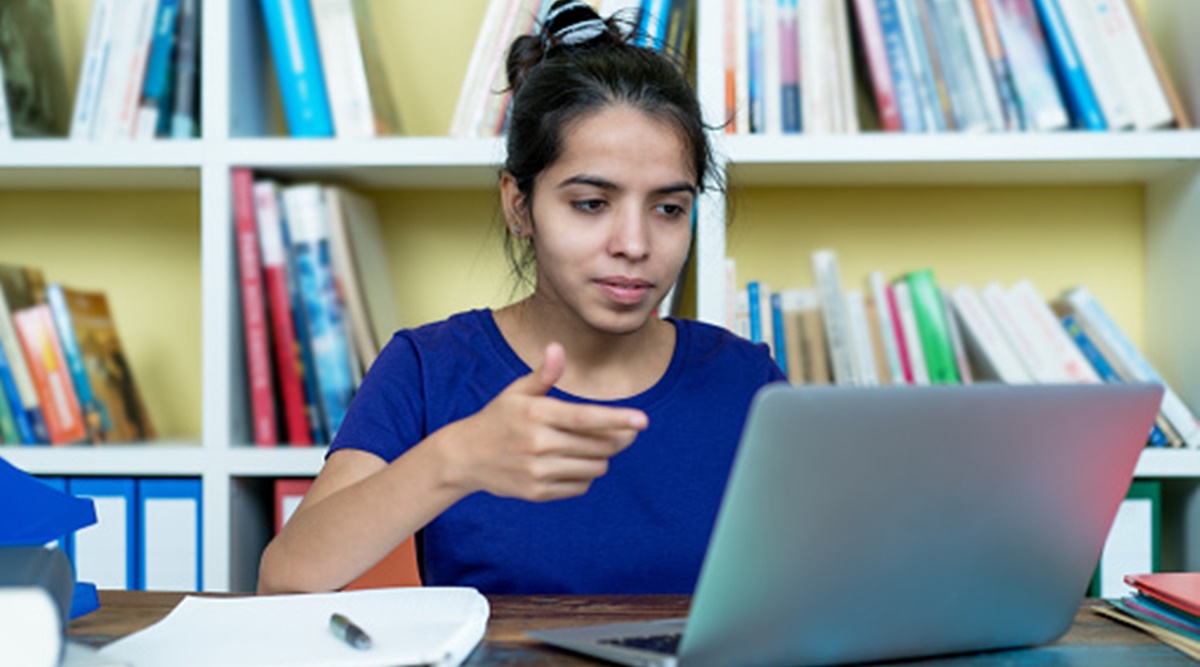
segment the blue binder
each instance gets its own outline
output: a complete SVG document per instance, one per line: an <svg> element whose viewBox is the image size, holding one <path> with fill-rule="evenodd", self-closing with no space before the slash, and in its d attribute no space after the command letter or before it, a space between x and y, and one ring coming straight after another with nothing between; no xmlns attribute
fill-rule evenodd
<svg viewBox="0 0 1200 667"><path fill-rule="evenodd" d="M142 590L198 591L202 589L202 486L199 478L145 478L137 480L138 494L138 566L137 589Z"/></svg>

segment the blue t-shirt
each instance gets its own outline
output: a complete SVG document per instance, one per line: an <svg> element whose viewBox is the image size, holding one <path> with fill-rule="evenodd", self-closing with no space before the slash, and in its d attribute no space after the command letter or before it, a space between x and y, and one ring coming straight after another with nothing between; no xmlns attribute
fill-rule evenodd
<svg viewBox="0 0 1200 667"><path fill-rule="evenodd" d="M486 593L554 594L692 593L752 396L761 386L784 378L763 344L752 344L720 328L689 320L673 320L677 334L676 347L664 377L642 394L615 401L594 401L551 389L550 396L567 401L637 408L649 415L649 426L631 446L611 459L607 474L595 480L589 491L580 497L539 503L475 492L445 511L418 534L425 584L473 586ZM353 401L329 452L344 448L367 450L390 462L446 424L473 415L513 381L532 372L505 341L489 310L475 310L395 335L377 359Z"/></svg>

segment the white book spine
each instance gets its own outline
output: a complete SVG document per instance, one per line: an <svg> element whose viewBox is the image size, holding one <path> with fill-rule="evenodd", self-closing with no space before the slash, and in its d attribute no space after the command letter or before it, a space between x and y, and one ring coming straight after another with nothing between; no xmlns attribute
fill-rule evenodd
<svg viewBox="0 0 1200 667"><path fill-rule="evenodd" d="M449 130L449 136L464 137L470 136L472 114L482 104L481 97L485 84L481 78L495 49L501 20L507 10L516 0L490 0L480 27L460 89L459 95Z"/></svg>
<svg viewBox="0 0 1200 667"><path fill-rule="evenodd" d="M773 135L783 134L782 95L782 68L781 61L780 14L777 0L755 0L762 3L762 10L764 30L763 39L764 48L762 89L766 123L766 133Z"/></svg>
<svg viewBox="0 0 1200 667"><path fill-rule="evenodd" d="M111 0L93 0L87 40L85 45L73 112L70 138L74 140L87 140L91 138L105 77L113 20L115 11Z"/></svg>
<svg viewBox="0 0 1200 667"><path fill-rule="evenodd" d="M1132 113L1135 126L1139 129L1151 129L1168 125L1175 120L1173 112L1127 3L1121 0L1080 0L1084 6L1084 10L1095 26L1099 37L1099 45L1107 54L1114 76Z"/></svg>
<svg viewBox="0 0 1200 667"><path fill-rule="evenodd" d="M730 331L736 331L737 301L737 279L736 260L732 258L726 258L724 263L725 273L724 293L725 313L725 326Z"/></svg>
<svg viewBox="0 0 1200 667"><path fill-rule="evenodd" d="M1086 288L1075 288L1064 297L1074 310L1101 339L1103 343L1114 355L1118 363L1122 365L1135 381L1156 383L1163 387L1164 395L1161 409L1162 413L1188 446L1194 448L1200 447L1200 426L1191 410L1161 377L1150 363L1121 331Z"/></svg>
<svg viewBox="0 0 1200 667"><path fill-rule="evenodd" d="M335 134L338 138L354 139L375 137L374 116L358 32L351 0L311 0L323 72L334 122Z"/></svg>
<svg viewBox="0 0 1200 667"><path fill-rule="evenodd" d="M984 302L994 319L1027 370L1037 383L1050 384L1069 382L1069 378L1058 364L1050 351L1040 342L1035 329L1027 324L1022 312L999 283L991 283L984 287L981 294Z"/></svg>
<svg viewBox="0 0 1200 667"><path fill-rule="evenodd" d="M848 320L856 357L856 369L858 373L855 383L860 386L877 386L881 383L877 374L874 353L870 337L869 325L866 313L864 294L858 290L847 291L846 298Z"/></svg>
<svg viewBox="0 0 1200 667"><path fill-rule="evenodd" d="M806 0L799 4L798 20L799 42L802 121L803 132L807 134L827 134L832 129L829 122L831 101L829 97L827 80L833 67L831 43L832 35L826 34L826 4L821 0Z"/></svg>
<svg viewBox="0 0 1200 667"><path fill-rule="evenodd" d="M1033 379L1015 354L1008 341L974 290L964 285L955 289L951 295L957 312L962 320L967 338L986 359L1000 380L1008 384L1033 384Z"/></svg>
<svg viewBox="0 0 1200 667"><path fill-rule="evenodd" d="M811 259L817 287L820 296L827 341L833 371L834 383L840 385L853 385L858 375L856 357L853 351L853 340L850 332L836 255L831 250L820 250L813 253Z"/></svg>
<svg viewBox="0 0 1200 667"><path fill-rule="evenodd" d="M1062 325L1054 315L1033 284L1028 280L1021 280L1009 292L1025 316L1035 327L1041 340L1048 344L1063 371L1071 381L1081 383L1097 383L1101 381L1093 368L1067 334Z"/></svg>
<svg viewBox="0 0 1200 667"><path fill-rule="evenodd" d="M1067 27L1074 41L1082 65L1092 86L1109 130L1121 130L1133 127L1134 119L1128 99L1121 89L1117 70L1108 53L1103 47L1098 24L1089 18L1087 4L1091 0L1058 0Z"/></svg>
<svg viewBox="0 0 1200 667"><path fill-rule="evenodd" d="M985 48L979 20L972 0L957 0L958 6L976 80L978 83L988 122L989 129L993 131L1001 131L1005 129L1005 125L998 91Z"/></svg>
<svg viewBox="0 0 1200 667"><path fill-rule="evenodd" d="M130 62L136 41L135 28L138 14L141 4L140 0L127 0L115 4L113 8L112 26L108 34L103 82L91 130L90 137L93 141L106 140L114 136L121 109L122 99L129 78Z"/></svg>
<svg viewBox="0 0 1200 667"><path fill-rule="evenodd" d="M930 380L910 291L907 282L899 281L893 285L893 291L909 358L913 385L930 385Z"/></svg>
<svg viewBox="0 0 1200 667"><path fill-rule="evenodd" d="M926 132L935 132L944 125L943 114L937 92L931 86L934 76L926 67L926 61L918 55L918 40L923 43L925 39L913 0L896 0L895 5L912 71L912 77L918 92L917 96ZM934 48L931 43L927 48Z"/></svg>
<svg viewBox="0 0 1200 667"><path fill-rule="evenodd" d="M732 331L739 336L746 340L751 340L750 325L750 319L749 296L748 290L743 288L738 290L736 294L735 305L734 325Z"/></svg>
<svg viewBox="0 0 1200 667"><path fill-rule="evenodd" d="M759 304L758 308L760 315L760 320L762 339L767 345L773 358L776 357L776 346L778 342L775 340L774 313L770 303L771 287L769 283L759 281Z"/></svg>
<svg viewBox="0 0 1200 667"><path fill-rule="evenodd" d="M883 275L880 271L873 271L869 277L869 283L876 306L877 316L881 330L883 342L892 384L902 385L906 383L895 332L895 325L886 291L886 284Z"/></svg>

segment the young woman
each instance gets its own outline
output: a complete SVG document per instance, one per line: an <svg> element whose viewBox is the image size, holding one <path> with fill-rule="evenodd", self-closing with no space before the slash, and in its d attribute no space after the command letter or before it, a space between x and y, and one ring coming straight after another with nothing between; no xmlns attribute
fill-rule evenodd
<svg viewBox="0 0 1200 667"><path fill-rule="evenodd" d="M486 593L690 593L696 580L750 400L761 385L784 378L762 345L751 345L722 329L692 321L659 319L653 313L682 268L691 242L691 212L710 175L710 151L695 94L672 62L655 52L631 45L617 21L603 21L584 3L561 1L553 6L539 35L519 38L508 53L508 73L514 92L500 192L511 241L524 248L522 267L534 269L532 296L500 310L475 310L395 335L365 378L311 491L262 557L259 586L261 592L330 590L345 586L408 537L417 533L425 584L473 586Z"/></svg>

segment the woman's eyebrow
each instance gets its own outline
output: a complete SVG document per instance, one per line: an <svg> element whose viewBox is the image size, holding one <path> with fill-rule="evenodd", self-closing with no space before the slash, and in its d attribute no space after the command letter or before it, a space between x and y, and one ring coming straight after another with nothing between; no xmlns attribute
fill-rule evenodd
<svg viewBox="0 0 1200 667"><path fill-rule="evenodd" d="M563 180L557 187L562 188L573 185L585 185L613 191L619 191L623 189L620 185L601 177L583 174L570 177ZM686 192L695 195L697 190L693 184L685 182L678 183L656 188L653 192L657 194L667 194L677 192Z"/></svg>

